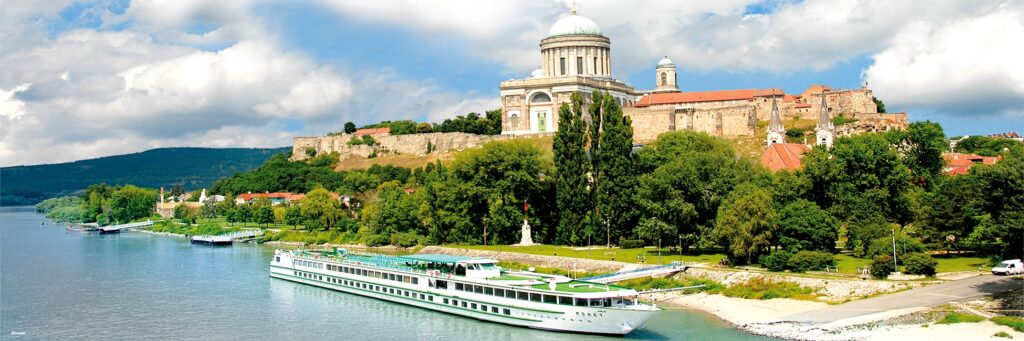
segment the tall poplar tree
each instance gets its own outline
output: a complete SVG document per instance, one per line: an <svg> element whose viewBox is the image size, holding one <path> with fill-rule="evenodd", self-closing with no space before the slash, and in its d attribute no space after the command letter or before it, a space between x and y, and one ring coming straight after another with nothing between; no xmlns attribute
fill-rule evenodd
<svg viewBox="0 0 1024 341"><path fill-rule="evenodd" d="M636 169L632 152L633 142L633 132L630 118L624 115L617 101L612 96L604 95L601 105L602 109L601 121L603 130L600 136L599 143L600 152L597 156L598 160L596 167L600 184L596 202L597 208L605 225L607 242L610 246L613 240L617 240L630 231L635 223L634 203L630 199L636 188Z"/></svg>
<svg viewBox="0 0 1024 341"><path fill-rule="evenodd" d="M589 211L586 174L588 161L584 146L586 135L586 124L583 120L583 98L578 94L574 93L571 98L571 102L562 104L559 110L559 125L553 141L554 162L557 170L556 183L556 193L559 222L556 236L560 243L578 245L584 240L583 230L586 216Z"/></svg>

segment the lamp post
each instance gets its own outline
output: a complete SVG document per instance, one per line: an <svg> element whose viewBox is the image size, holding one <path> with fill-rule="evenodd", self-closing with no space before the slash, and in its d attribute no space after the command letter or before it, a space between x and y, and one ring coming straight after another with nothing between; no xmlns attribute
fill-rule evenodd
<svg viewBox="0 0 1024 341"><path fill-rule="evenodd" d="M485 217L483 219L484 224L483 229L483 243L485 246L488 245L487 240L487 227L488 219L489 218Z"/></svg>
<svg viewBox="0 0 1024 341"><path fill-rule="evenodd" d="M898 272L897 257L896 251L895 236L895 229L892 229L892 238L893 254L894 268L894 272Z"/></svg>
<svg viewBox="0 0 1024 341"><path fill-rule="evenodd" d="M658 264L661 265L662 263L661 251L662 245L662 241L661 237L659 237L658 244Z"/></svg>

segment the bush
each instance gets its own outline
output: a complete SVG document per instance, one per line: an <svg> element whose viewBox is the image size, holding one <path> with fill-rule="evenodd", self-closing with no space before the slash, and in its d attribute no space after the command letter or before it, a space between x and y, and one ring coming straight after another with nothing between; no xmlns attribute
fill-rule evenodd
<svg viewBox="0 0 1024 341"><path fill-rule="evenodd" d="M391 245L402 247L411 247L420 244L420 237L414 233L410 232L405 232L403 233L395 233L391 235L390 240Z"/></svg>
<svg viewBox="0 0 1024 341"><path fill-rule="evenodd" d="M835 261L834 257L831 253L818 251L800 251L793 255L789 260L787 266L792 270L796 272L802 272L816 270L824 270L835 265Z"/></svg>
<svg viewBox="0 0 1024 341"><path fill-rule="evenodd" d="M366 236L364 241L366 246L371 247L384 246L389 244L390 240L389 236L374 234Z"/></svg>
<svg viewBox="0 0 1024 341"><path fill-rule="evenodd" d="M870 272L872 276L883 279L888 277L890 273L895 271L895 266L892 257L887 255L880 255L874 257L870 268Z"/></svg>
<svg viewBox="0 0 1024 341"><path fill-rule="evenodd" d="M934 276L936 272L937 261L927 254L923 253L910 253L904 256L903 262L906 272L910 274L932 276Z"/></svg>
<svg viewBox="0 0 1024 341"><path fill-rule="evenodd" d="M744 283L735 284L723 290L722 295L729 297L734 297L763 300L777 298L812 299L817 296L813 289L801 286L795 283L779 281L780 282L773 281L760 277L755 277Z"/></svg>
<svg viewBox="0 0 1024 341"><path fill-rule="evenodd" d="M897 261L901 263L905 254L922 252L926 251L924 246L919 240L904 236L899 236L896 240L896 250L898 258ZM880 255L887 255L891 256L893 253L893 242L890 236L873 239L866 251L865 256L867 258L871 258Z"/></svg>
<svg viewBox="0 0 1024 341"><path fill-rule="evenodd" d="M975 323L980 322L985 320L985 318L981 316L972 314L966 314L955 312L948 312L944 317L944 318L936 322L936 324L944 324L967 323Z"/></svg>
<svg viewBox="0 0 1024 341"><path fill-rule="evenodd" d="M789 252L784 250L779 250L767 255L762 255L759 260L759 264L761 265L770 271L783 271L787 269L790 259L793 255Z"/></svg>
<svg viewBox="0 0 1024 341"><path fill-rule="evenodd" d="M625 249L629 249L640 248L644 247L644 243L645 244L643 240L620 239L620 248Z"/></svg>
<svg viewBox="0 0 1024 341"><path fill-rule="evenodd" d="M1024 318L1012 316L997 316L990 319L993 322L997 324L1010 327L1019 332L1024 332Z"/></svg>

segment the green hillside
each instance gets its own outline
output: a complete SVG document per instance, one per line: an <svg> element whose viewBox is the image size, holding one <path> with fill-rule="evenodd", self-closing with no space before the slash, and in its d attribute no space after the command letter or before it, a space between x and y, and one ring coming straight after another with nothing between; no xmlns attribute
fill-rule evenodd
<svg viewBox="0 0 1024 341"><path fill-rule="evenodd" d="M104 157L67 163L8 167L0 168L0 206L33 204L46 198L70 194L92 184L105 183L113 185L128 184L144 187L170 187L181 183L187 190L211 186L217 179L257 167L275 154L289 152L289 147L268 149L246 148L162 148L131 154Z"/></svg>

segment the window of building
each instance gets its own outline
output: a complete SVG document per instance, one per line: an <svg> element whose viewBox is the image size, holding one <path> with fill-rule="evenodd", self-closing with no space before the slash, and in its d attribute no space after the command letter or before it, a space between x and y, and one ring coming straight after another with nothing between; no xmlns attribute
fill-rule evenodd
<svg viewBox="0 0 1024 341"><path fill-rule="evenodd" d="M597 57L593 57L593 69L595 74L597 73L598 69L598 59Z"/></svg>
<svg viewBox="0 0 1024 341"><path fill-rule="evenodd" d="M560 74L564 76L565 75L567 74L566 65L566 59L565 57L561 57L560 60Z"/></svg>
<svg viewBox="0 0 1024 341"><path fill-rule="evenodd" d="M533 103L547 103L552 101L552 98L547 94L543 92L538 92L532 96L530 102Z"/></svg>
<svg viewBox="0 0 1024 341"><path fill-rule="evenodd" d="M661 74L661 85L667 85L667 73L663 72Z"/></svg>
<svg viewBox="0 0 1024 341"><path fill-rule="evenodd" d="M577 74L581 75L585 72L583 72L584 66L583 57L579 56L581 57L577 57Z"/></svg>

